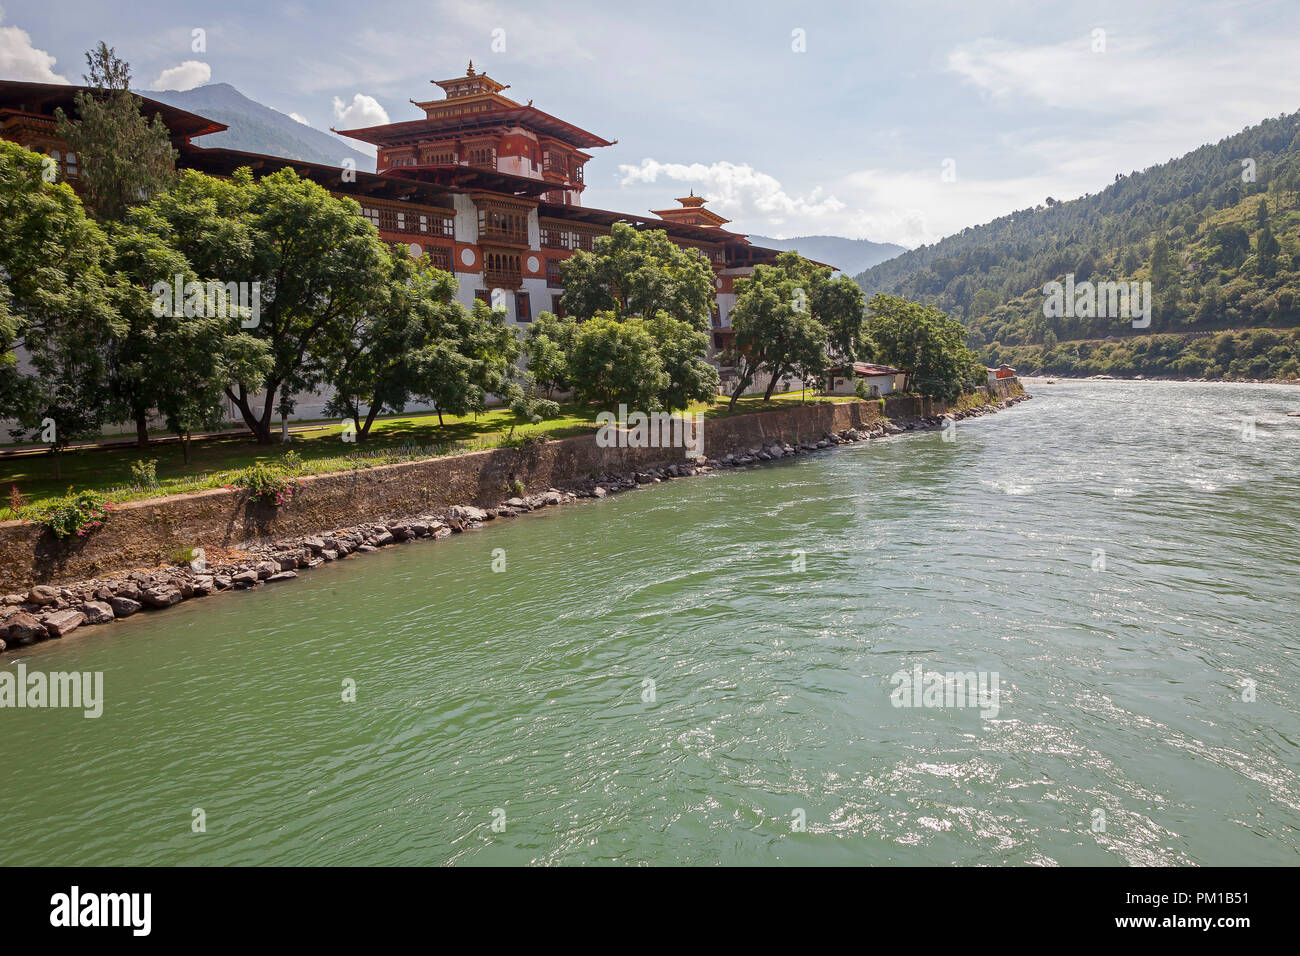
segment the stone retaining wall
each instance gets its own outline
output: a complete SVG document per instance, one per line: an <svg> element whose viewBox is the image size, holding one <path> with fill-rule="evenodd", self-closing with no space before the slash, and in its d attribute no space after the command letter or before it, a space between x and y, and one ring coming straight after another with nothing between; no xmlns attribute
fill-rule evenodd
<svg viewBox="0 0 1300 956"><path fill-rule="evenodd" d="M602 473L631 470L686 461L684 448L599 448L591 434L514 449L501 449L308 477L304 488L286 505L276 507L250 503L242 491L215 489L116 505L102 527L83 539L59 541L43 526L16 521L0 522L0 593L24 589L36 584L81 580L124 569L151 567L174 560L175 554L199 547L210 550L247 547L260 539L309 534L329 528L392 516L418 514L456 504L495 505L512 494L516 478L532 493ZM879 419L878 403L811 404L705 421L703 453L711 459L770 442L798 442L848 428L867 426Z"/></svg>
<svg viewBox="0 0 1300 956"><path fill-rule="evenodd" d="M24 590L34 585L85 580L128 569L154 568L198 547L208 552L247 548L267 539L315 534L323 529L441 510L456 504L490 507L515 494L520 481L529 494L567 485L601 473L624 472L687 462L684 448L600 448L591 434L514 449L505 448L309 477L290 503L277 507L252 503L241 490L216 489L116 505L101 528L85 538L61 541L41 525L16 521L0 522L0 593ZM704 422L703 454L712 460L774 442L796 444L848 429L869 427L881 419L880 403L854 401L781 408ZM887 396L884 415L894 419L941 415L947 406L909 396ZM1005 384L985 390L1005 399L1011 393Z"/></svg>

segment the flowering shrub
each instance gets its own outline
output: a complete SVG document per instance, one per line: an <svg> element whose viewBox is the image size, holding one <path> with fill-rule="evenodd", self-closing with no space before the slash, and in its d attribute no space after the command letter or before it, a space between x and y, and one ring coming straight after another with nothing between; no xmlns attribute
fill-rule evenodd
<svg viewBox="0 0 1300 956"><path fill-rule="evenodd" d="M251 498L262 503L279 506L289 502L293 497L305 484L300 478L293 477L284 466L259 462L236 472L229 487L242 489L248 492Z"/></svg>
<svg viewBox="0 0 1300 956"><path fill-rule="evenodd" d="M49 528L57 538L73 536L84 537L102 525L111 507L102 494L92 491L85 491L74 494L70 491L62 498L52 500L41 509L39 520Z"/></svg>

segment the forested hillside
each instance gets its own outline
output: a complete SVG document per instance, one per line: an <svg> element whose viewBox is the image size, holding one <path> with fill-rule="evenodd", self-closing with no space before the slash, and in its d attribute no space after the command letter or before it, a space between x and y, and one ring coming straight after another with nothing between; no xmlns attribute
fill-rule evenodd
<svg viewBox="0 0 1300 956"><path fill-rule="evenodd" d="M1103 192L1062 203L1053 199L904 254L863 272L856 279L868 294L884 291L938 306L967 325L970 343L990 364L1007 361L1024 371L1162 375L1216 378L1300 377L1294 330L1300 323L1300 113L1272 119L1170 162L1116 178ZM1153 308L1150 327L1138 331L1128 319L1109 317L1045 317L1043 286L1069 274L1078 282L1151 282ZM1185 335L1212 330L1274 329L1278 332L1223 335Z"/></svg>

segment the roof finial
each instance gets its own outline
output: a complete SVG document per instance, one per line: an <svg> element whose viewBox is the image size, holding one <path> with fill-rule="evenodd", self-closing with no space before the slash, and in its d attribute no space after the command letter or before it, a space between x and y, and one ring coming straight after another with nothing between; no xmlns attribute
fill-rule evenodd
<svg viewBox="0 0 1300 956"><path fill-rule="evenodd" d="M475 76L475 71L473 67L472 59L470 59L469 62L466 76Z"/></svg>

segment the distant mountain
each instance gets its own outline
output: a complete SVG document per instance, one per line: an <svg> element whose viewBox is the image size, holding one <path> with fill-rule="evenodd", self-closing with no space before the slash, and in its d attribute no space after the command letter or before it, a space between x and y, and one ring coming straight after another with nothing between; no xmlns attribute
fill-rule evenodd
<svg viewBox="0 0 1300 956"><path fill-rule="evenodd" d="M250 99L228 84L218 83L183 91L146 91L142 95L223 123L230 127L227 131L197 138L194 142L201 147L219 147L254 152L340 167L345 159L352 159L359 171L374 172L375 159L353 149L334 136L298 122L289 116Z"/></svg>
<svg viewBox="0 0 1300 956"><path fill-rule="evenodd" d="M757 245L782 251L795 250L811 259L839 268L843 273L852 276L907 251L904 247L890 243L879 243L861 239L851 239L833 236L811 236L788 239L777 239L750 234L749 240Z"/></svg>

